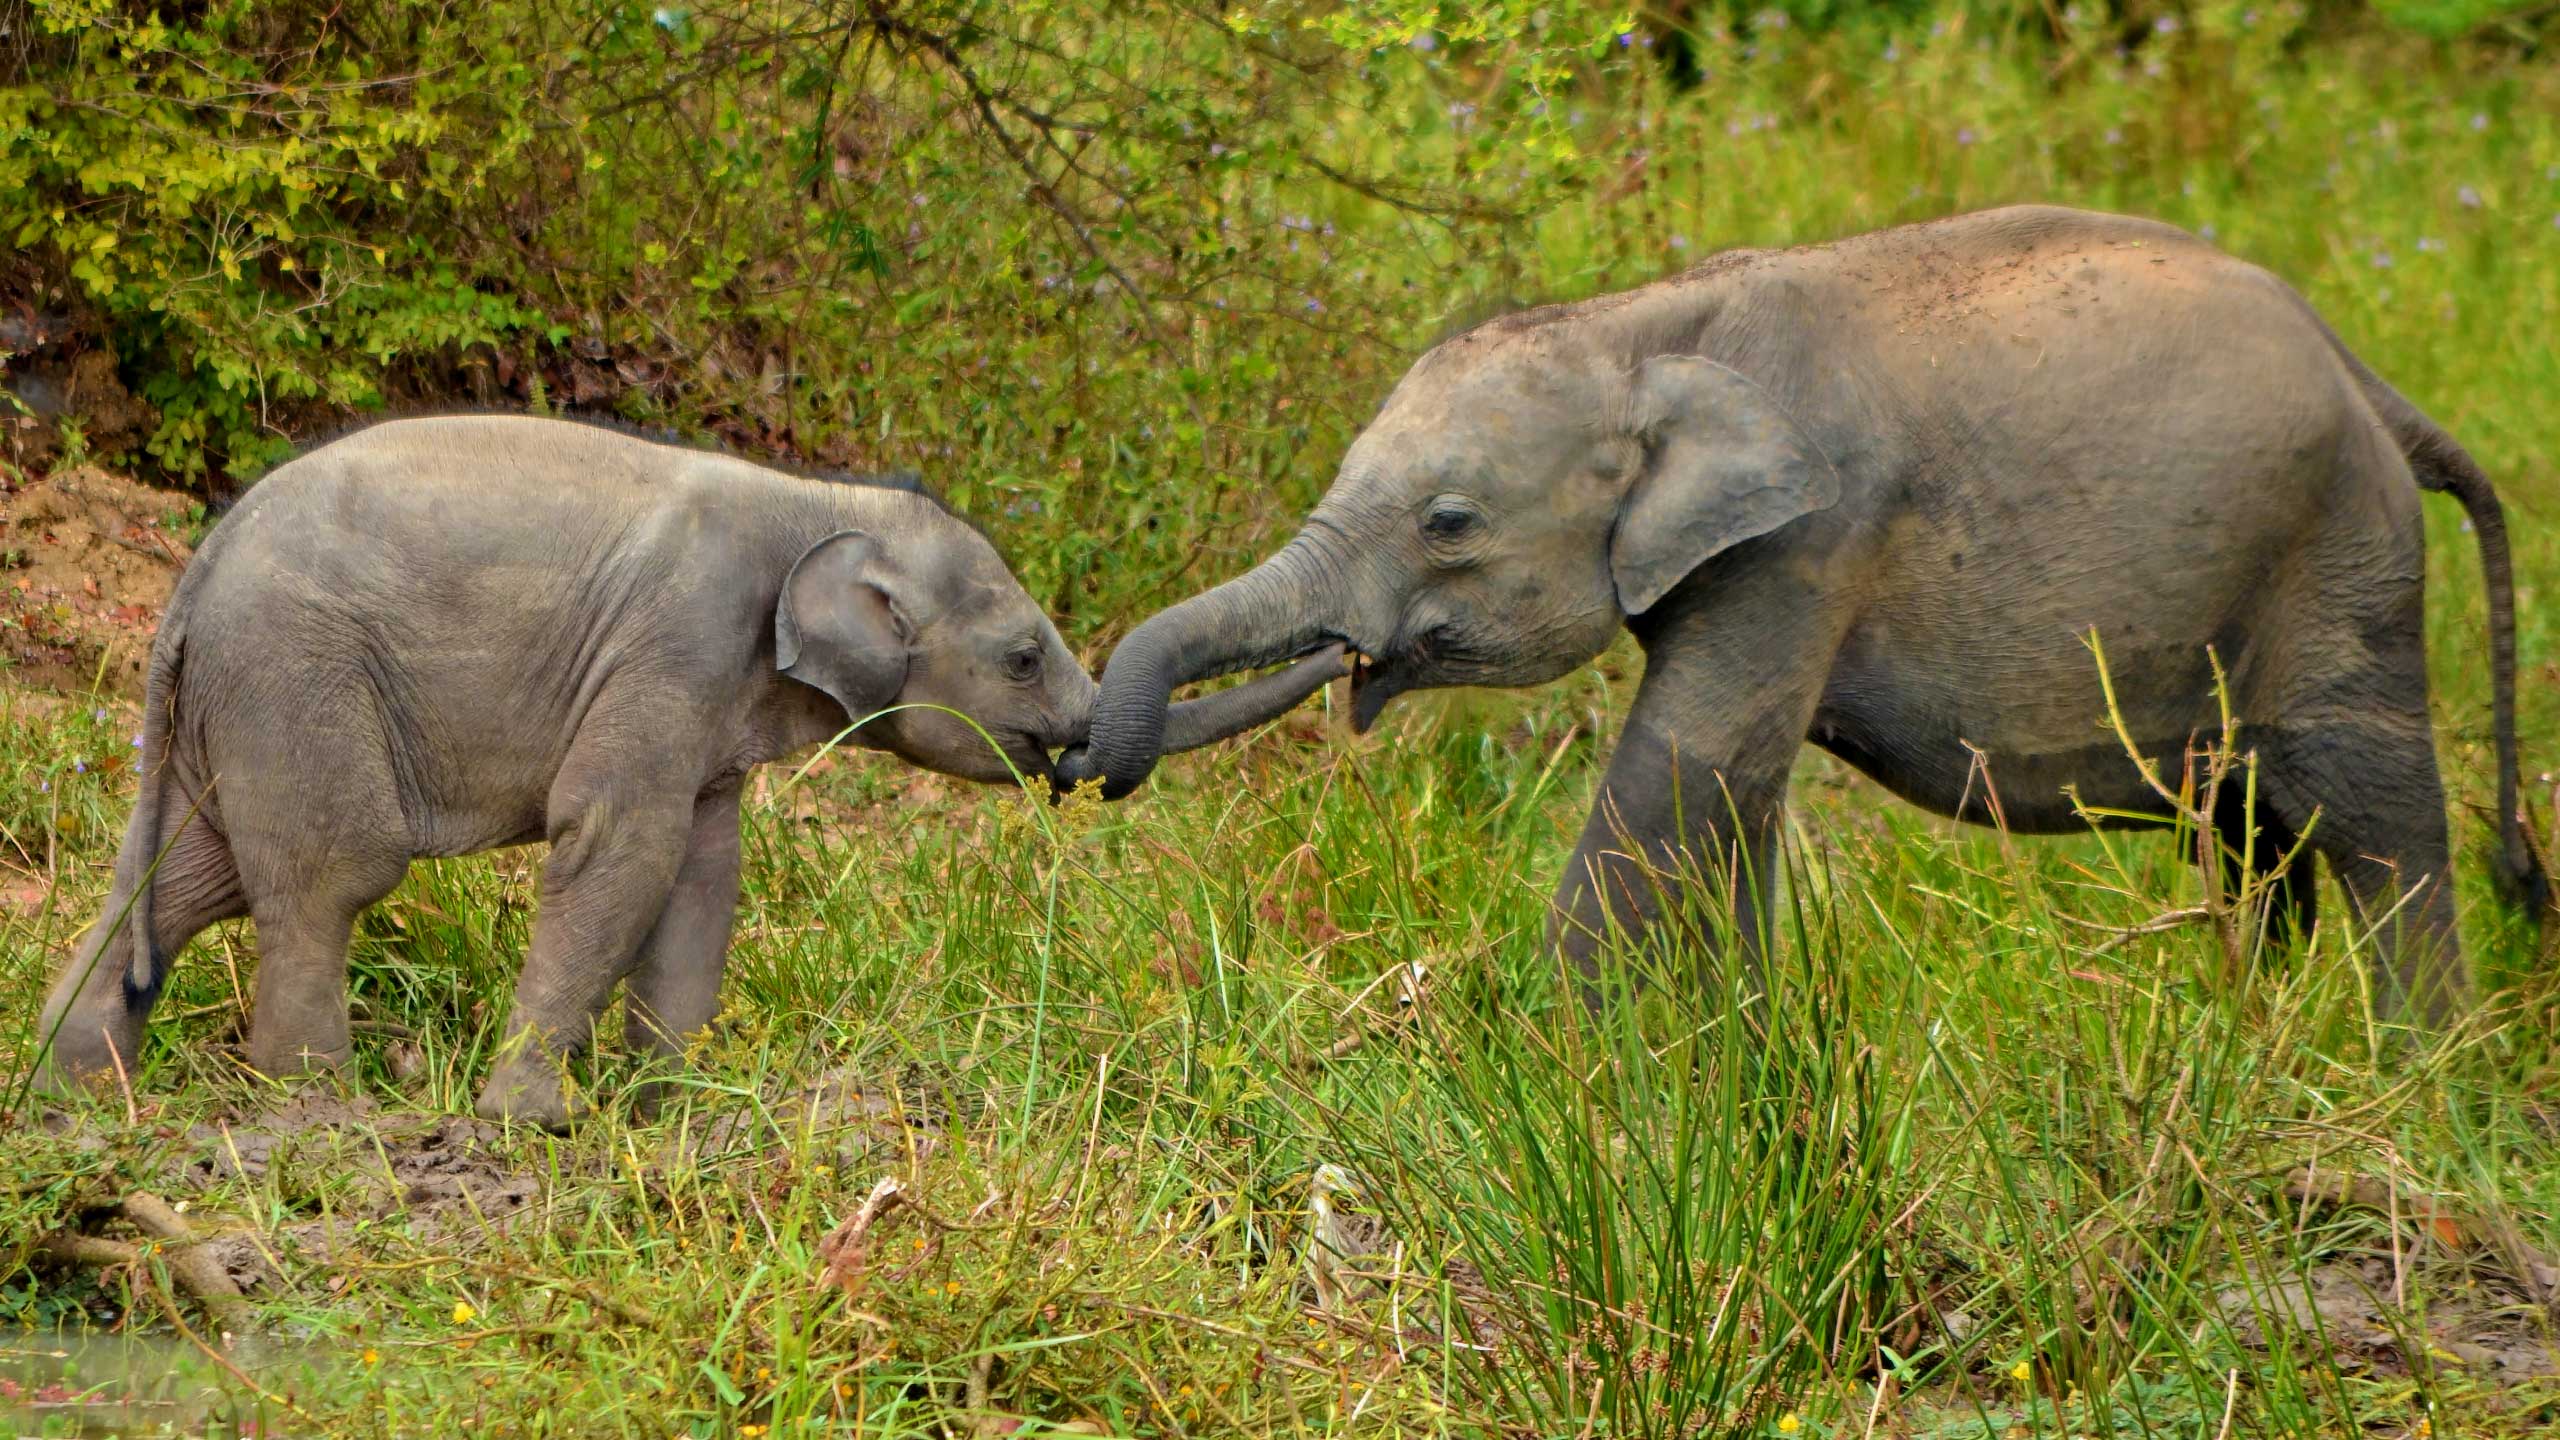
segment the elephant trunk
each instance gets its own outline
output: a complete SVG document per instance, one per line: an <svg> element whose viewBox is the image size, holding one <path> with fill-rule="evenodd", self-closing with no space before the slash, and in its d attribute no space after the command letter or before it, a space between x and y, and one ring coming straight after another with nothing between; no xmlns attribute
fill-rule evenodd
<svg viewBox="0 0 2560 1440"><path fill-rule="evenodd" d="M1067 755L1058 774L1064 786L1099 777L1104 799L1119 799L1142 785L1166 749L1169 702L1172 690L1195 681L1289 660L1330 637L1312 602L1313 590L1307 579L1318 559L1304 535L1251 571L1146 620L1115 649L1104 671L1086 749Z"/></svg>
<svg viewBox="0 0 2560 1440"><path fill-rule="evenodd" d="M1100 687L1079 665L1074 667L1073 680L1066 683L1066 693L1057 702L1054 712L1054 729L1043 739L1052 746L1082 745L1090 732Z"/></svg>

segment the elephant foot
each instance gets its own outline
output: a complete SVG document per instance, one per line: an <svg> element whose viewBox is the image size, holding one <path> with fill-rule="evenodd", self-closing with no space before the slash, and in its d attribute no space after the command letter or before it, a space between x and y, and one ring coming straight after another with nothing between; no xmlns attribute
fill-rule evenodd
<svg viewBox="0 0 2560 1440"><path fill-rule="evenodd" d="M536 1047L528 1046L523 1052L500 1063L480 1092L473 1109L479 1118L504 1124L526 1124L557 1133L567 1132L574 1115L557 1062Z"/></svg>
<svg viewBox="0 0 2560 1440"><path fill-rule="evenodd" d="M38 1067L29 1085L29 1095L36 1100L62 1106L76 1106L113 1095L119 1088L112 1063L103 1063L94 1067L85 1067L64 1061L58 1054L48 1054Z"/></svg>
<svg viewBox="0 0 2560 1440"><path fill-rule="evenodd" d="M280 1080L309 1075L324 1075L343 1071L352 1061L353 1049L343 1016L334 1024L260 1024L258 1017L252 1016L248 1061L260 1074Z"/></svg>
<svg viewBox="0 0 2560 1440"><path fill-rule="evenodd" d="M54 1100L75 1101L86 1095L117 1091L119 1073L130 1077L137 1069L143 1031L141 1020L115 996L99 1002L83 996L62 1013L50 1009L40 1017L37 1035L50 1037L32 1082L32 1093Z"/></svg>
<svg viewBox="0 0 2560 1440"><path fill-rule="evenodd" d="M654 1121L667 1104L679 1091L678 1084L662 1075L639 1080L631 1087L629 1105L631 1118L638 1123L648 1123Z"/></svg>

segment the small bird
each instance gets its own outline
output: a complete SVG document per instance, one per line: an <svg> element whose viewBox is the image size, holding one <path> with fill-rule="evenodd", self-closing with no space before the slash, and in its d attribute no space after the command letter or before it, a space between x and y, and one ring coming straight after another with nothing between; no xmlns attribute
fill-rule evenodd
<svg viewBox="0 0 2560 1440"><path fill-rule="evenodd" d="M1349 1170L1337 1163L1321 1164L1312 1176L1310 1209L1313 1218L1306 1251L1306 1267L1319 1310L1338 1312L1356 1290L1365 1290L1368 1283L1358 1273L1361 1261L1388 1247L1393 1240L1381 1218L1355 1208L1366 1198L1360 1182Z"/></svg>

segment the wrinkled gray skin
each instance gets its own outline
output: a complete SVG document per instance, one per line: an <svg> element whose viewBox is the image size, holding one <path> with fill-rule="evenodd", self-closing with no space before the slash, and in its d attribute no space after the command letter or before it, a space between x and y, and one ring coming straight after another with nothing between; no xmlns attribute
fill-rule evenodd
<svg viewBox="0 0 2560 1440"><path fill-rule="evenodd" d="M561 1064L584 1047L617 981L629 981L627 1038L641 1052L669 1061L713 1018L739 886L741 784L752 767L822 741L885 706L928 703L972 715L996 742L940 710L900 710L853 731L852 742L983 783L1051 775L1049 752L1084 736L1094 685L986 539L928 496L895 486L807 479L590 426L520 417L464 416L385 423L296 459L259 485L216 528L184 576L154 645L140 758L141 791L104 912L56 983L45 1009L54 1087L129 1069L173 955L209 923L251 914L261 948L249 1058L268 1074L342 1065L350 1054L344 964L352 920L398 885L411 860L549 840L538 912L501 1060L477 1102L483 1115L565 1124ZM1275 715L1343 670L1337 653L1191 707L1175 720L1175 743L1199 744Z"/></svg>
<svg viewBox="0 0 2560 1440"><path fill-rule="evenodd" d="M2451 491L2478 530L2489 588L2503 867L2510 891L2538 897L2543 883L2517 823L2511 595L2501 508L2460 447L2353 357L2288 286L2178 230L2146 221L2046 208L2015 207L1784 252L1733 252L1654 286L1500 319L1435 348L1395 388L1297 538L1256 570L1149 619L1110 658L1089 750L1062 756L1060 775L1124 795L1150 773L1172 688L1341 640L1370 657L1353 679L1355 727L1416 686L1540 684L1584 664L1625 624L1645 649L1645 675L1551 913L1551 938L1585 966L1612 925L1644 936L1664 903L1630 857L1728 876L1743 937L1759 942L1790 760L1808 737L1925 808L2034 833L2082 827L2074 806L2160 810L2111 734L2086 634L2100 635L2131 734L2174 782L2190 739L2219 731L2208 650L2219 657L2260 775L2256 864L2282 856L2306 827L2366 918L2390 929L2378 959L2383 999L2438 1017L2462 988L2422 647L2422 489ZM2307 927L2316 895L2305 864L2285 876L2272 924ZM2234 847L2245 838L2235 804L2220 819Z"/></svg>

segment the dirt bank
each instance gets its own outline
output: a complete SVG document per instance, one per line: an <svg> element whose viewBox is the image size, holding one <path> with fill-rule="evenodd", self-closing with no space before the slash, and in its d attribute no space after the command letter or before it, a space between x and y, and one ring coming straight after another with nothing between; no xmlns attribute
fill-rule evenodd
<svg viewBox="0 0 2560 1440"><path fill-rule="evenodd" d="M156 490L93 467L79 465L16 485L0 479L0 682L63 691L102 691L139 699L150 642L191 547L185 541L197 515L196 502L180 493Z"/></svg>

